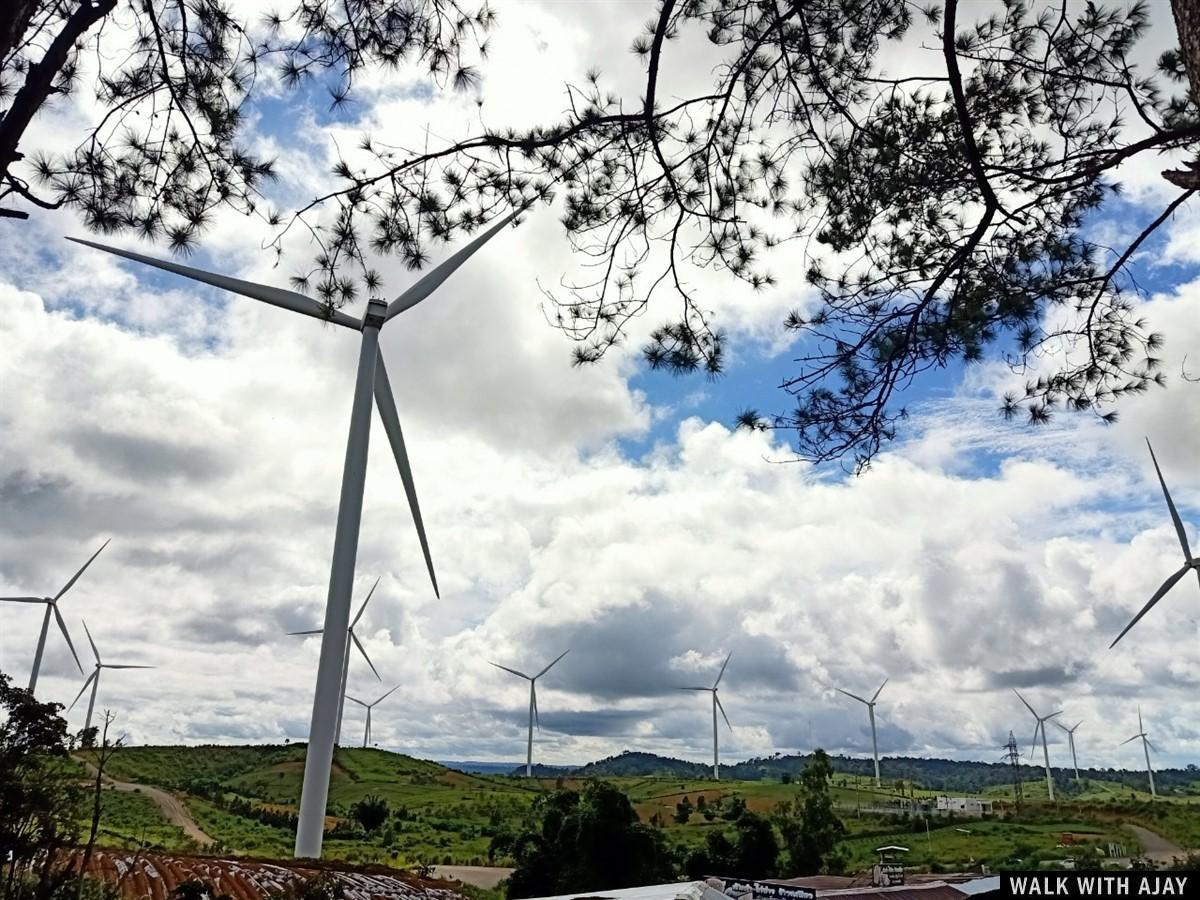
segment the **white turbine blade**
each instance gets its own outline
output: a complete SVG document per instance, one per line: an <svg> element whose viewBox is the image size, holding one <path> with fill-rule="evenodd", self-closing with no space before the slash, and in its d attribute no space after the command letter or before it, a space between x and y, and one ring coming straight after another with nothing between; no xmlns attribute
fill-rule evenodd
<svg viewBox="0 0 1200 900"><path fill-rule="evenodd" d="M527 680L531 680L527 674L505 666L489 661L490 664L498 668Z"/></svg>
<svg viewBox="0 0 1200 900"><path fill-rule="evenodd" d="M1073 733L1082 723L1085 720L1080 720L1080 721L1070 728L1069 731Z"/></svg>
<svg viewBox="0 0 1200 900"><path fill-rule="evenodd" d="M713 686L714 690L718 687L727 667L732 655L732 651L728 655L721 668L717 678Z"/></svg>
<svg viewBox="0 0 1200 900"><path fill-rule="evenodd" d="M376 359L374 390L376 404L400 474L431 582L436 596L441 599L424 525L420 510L414 479L403 436L399 418L383 359L381 352Z"/></svg>
<svg viewBox="0 0 1200 900"><path fill-rule="evenodd" d="M68 713L70 711L82 696L88 687L98 674L98 670L94 670L85 680L80 691L67 709Z"/></svg>
<svg viewBox="0 0 1200 900"><path fill-rule="evenodd" d="M553 661L534 676L535 679L539 678L547 672L571 651L568 649L561 654Z"/></svg>
<svg viewBox="0 0 1200 900"><path fill-rule="evenodd" d="M494 226L461 249L431 271L389 304L386 319L388 320L414 306L430 295L435 290L460 266L492 237L525 209L521 208L511 213Z"/></svg>
<svg viewBox="0 0 1200 900"><path fill-rule="evenodd" d="M0 597L0 602L36 603L46 603L48 598L25 597Z"/></svg>
<svg viewBox="0 0 1200 900"><path fill-rule="evenodd" d="M93 639L86 625L86 621L81 619L90 645L95 657L97 665L101 663L101 659Z"/></svg>
<svg viewBox="0 0 1200 900"><path fill-rule="evenodd" d="M54 603L65 594L76 582L83 573L108 544L112 540L110 538L93 554L57 594L53 599Z"/></svg>
<svg viewBox="0 0 1200 900"><path fill-rule="evenodd" d="M371 704L371 706L377 705L380 703L397 690L401 685L397 685L384 694Z"/></svg>
<svg viewBox="0 0 1200 900"><path fill-rule="evenodd" d="M708 692L714 690L709 687L678 687L677 690L692 691L704 691Z"/></svg>
<svg viewBox="0 0 1200 900"><path fill-rule="evenodd" d="M1044 720L1048 720L1058 716L1062 714L1062 710L1050 714L1044 717L1043 716Z"/></svg>
<svg viewBox="0 0 1200 900"><path fill-rule="evenodd" d="M1140 732L1144 733L1144 727L1142 718L1142 714L1140 708L1140 704L1138 707L1139 731Z"/></svg>
<svg viewBox="0 0 1200 900"><path fill-rule="evenodd" d="M306 631L288 632L288 636L306 636L323 634L323 629L315 629Z"/></svg>
<svg viewBox="0 0 1200 900"><path fill-rule="evenodd" d="M713 697L715 702L731 733L733 732L732 726L722 705L716 692L714 691Z"/></svg>
<svg viewBox="0 0 1200 900"><path fill-rule="evenodd" d="M361 322L354 317L336 310L331 313L322 303L296 292L234 278L210 272L83 239L67 237L71 241L170 272L272 305L357 330L361 329Z"/></svg>
<svg viewBox="0 0 1200 900"><path fill-rule="evenodd" d="M844 694L845 695L865 704L870 705L870 701L868 701L862 697L847 691L840 688L835 688L835 690Z"/></svg>
<svg viewBox="0 0 1200 900"><path fill-rule="evenodd" d="M1059 721L1055 720L1053 723L1062 730L1068 733L1072 733L1074 729L1073 728L1069 728L1064 725Z"/></svg>
<svg viewBox="0 0 1200 900"><path fill-rule="evenodd" d="M366 652L364 647L357 636L352 632L350 632L350 636L353 642L379 681L383 681Z"/></svg>
<svg viewBox="0 0 1200 900"><path fill-rule="evenodd" d="M540 734L540 718L537 704L536 693L536 679L531 680L531 700L533 708L535 724L536 729Z"/></svg>
<svg viewBox="0 0 1200 900"><path fill-rule="evenodd" d="M119 669L152 669L158 667L146 665L116 664L102 664L100 668Z"/></svg>
<svg viewBox="0 0 1200 900"><path fill-rule="evenodd" d="M1122 742L1121 741L1121 745L1127 744L1144 736L1142 734L1137 734Z"/></svg>
<svg viewBox="0 0 1200 900"><path fill-rule="evenodd" d="M346 693L345 698L361 706L365 707L369 709L369 704L350 695Z"/></svg>
<svg viewBox="0 0 1200 900"><path fill-rule="evenodd" d="M1030 756L1032 760L1034 758L1037 745L1037 741L1039 733L1039 730L1043 728L1043 721L1039 719L1035 729L1031 745L1031 749Z"/></svg>
<svg viewBox="0 0 1200 900"><path fill-rule="evenodd" d="M1145 738L1146 743L1150 748L1150 749L1156 753L1160 752L1156 746L1150 741L1148 737Z"/></svg>
<svg viewBox="0 0 1200 900"><path fill-rule="evenodd" d="M1170 495L1152 447L1147 438L1147 445L1150 451L1155 469L1162 488L1167 505L1184 554L1185 561L1192 558L1184 527L1176 508Z"/></svg>
<svg viewBox="0 0 1200 900"><path fill-rule="evenodd" d="M69 634L63 617L56 604L51 603L51 607L54 612L57 624L63 636L66 641L79 670L83 675L83 670L72 641Z"/></svg>
<svg viewBox="0 0 1200 900"><path fill-rule="evenodd" d="M349 628L352 629L358 622L361 618L371 598L381 579L381 575L376 581L369 592L354 618L351 622Z"/></svg>
<svg viewBox="0 0 1200 900"><path fill-rule="evenodd" d="M885 681L881 685L872 698L871 702L874 703L877 698L887 684L889 679L885 677Z"/></svg>
<svg viewBox="0 0 1200 900"><path fill-rule="evenodd" d="M1189 566L1185 564L1180 570L1170 576L1155 593L1148 602L1127 625L1112 643L1109 649L1113 648L1124 636L1188 571Z"/></svg>
<svg viewBox="0 0 1200 900"><path fill-rule="evenodd" d="M1040 719L1034 709L1017 690L1013 688L1014 695L1015 693L1021 701L1026 707L1035 717Z"/></svg>

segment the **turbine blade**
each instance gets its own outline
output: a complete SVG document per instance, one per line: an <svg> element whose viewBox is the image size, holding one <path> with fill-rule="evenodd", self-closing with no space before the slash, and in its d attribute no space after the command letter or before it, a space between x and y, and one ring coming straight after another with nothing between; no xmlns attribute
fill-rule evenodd
<svg viewBox="0 0 1200 900"><path fill-rule="evenodd" d="M1145 739L1146 743L1150 748L1150 749L1156 753L1160 752L1156 746L1150 741L1148 737Z"/></svg>
<svg viewBox="0 0 1200 900"><path fill-rule="evenodd" d="M489 661L489 664L505 671L523 678L527 680L531 680L527 674L505 666Z"/></svg>
<svg viewBox="0 0 1200 900"><path fill-rule="evenodd" d="M721 668L713 687L715 690L719 685L719 683L724 674L732 655L732 650L728 655Z"/></svg>
<svg viewBox="0 0 1200 900"><path fill-rule="evenodd" d="M444 282L448 279L450 275L502 228L508 224L519 214L524 211L524 206L505 217L497 224L458 251L431 271L389 304L386 319L388 320L414 306L426 298Z"/></svg>
<svg viewBox="0 0 1200 900"><path fill-rule="evenodd" d="M72 709L91 683L97 676L98 671L93 669L93 672L86 678L80 691L67 709L68 713Z"/></svg>
<svg viewBox="0 0 1200 900"><path fill-rule="evenodd" d="M317 629L314 630L290 632L286 633L290 636L305 636L323 634L323 629Z"/></svg>
<svg viewBox="0 0 1200 900"><path fill-rule="evenodd" d="M366 703L346 693L345 698L359 705L364 707L369 708L369 704Z"/></svg>
<svg viewBox="0 0 1200 900"><path fill-rule="evenodd" d="M534 713L535 727L540 734L540 719L536 696L536 679L531 680L531 699Z"/></svg>
<svg viewBox="0 0 1200 900"><path fill-rule="evenodd" d="M292 291L255 283L210 272L83 239L67 237L70 241L176 274L278 307L286 309L356 330L360 330L361 322L354 317L335 310L331 312L321 302Z"/></svg>
<svg viewBox="0 0 1200 900"><path fill-rule="evenodd" d="M885 677L885 681L881 685L872 698L871 702L874 703L877 698L887 684L889 679Z"/></svg>
<svg viewBox="0 0 1200 900"><path fill-rule="evenodd" d="M86 621L81 619L90 645L95 657L97 665L101 663L101 659L93 639L86 625Z"/></svg>
<svg viewBox="0 0 1200 900"><path fill-rule="evenodd" d="M1189 566L1185 565L1165 581L1146 604L1128 624L1112 643L1109 649L1113 648L1124 636L1188 571Z"/></svg>
<svg viewBox="0 0 1200 900"><path fill-rule="evenodd" d="M38 603L46 603L48 598L25 597L0 597L0 602Z"/></svg>
<svg viewBox="0 0 1200 900"><path fill-rule="evenodd" d="M377 699L371 706L377 705L397 690L401 685L397 685L391 689Z"/></svg>
<svg viewBox="0 0 1200 900"><path fill-rule="evenodd" d="M733 732L732 726L715 690L714 692L714 699L719 710L727 726L731 733Z"/></svg>
<svg viewBox="0 0 1200 900"><path fill-rule="evenodd" d="M152 669L158 667L146 665L116 664L102 664L100 668L119 669Z"/></svg>
<svg viewBox="0 0 1200 900"><path fill-rule="evenodd" d="M51 608L53 609L57 624L69 648L81 674L83 674L83 670L76 651L67 629L64 619L56 604L51 603Z"/></svg>
<svg viewBox="0 0 1200 900"><path fill-rule="evenodd" d="M1068 728L1060 722L1056 720L1053 723L1062 730L1068 733L1072 733L1073 729Z"/></svg>
<svg viewBox="0 0 1200 900"><path fill-rule="evenodd" d="M1036 750L1037 740L1039 734L1039 730L1043 728L1043 722L1039 719L1034 732L1031 748L1030 757L1033 758Z"/></svg>
<svg viewBox="0 0 1200 900"><path fill-rule="evenodd" d="M358 622L361 618L372 596L380 581L381 576L379 576L369 592L349 626L352 629Z"/></svg>
<svg viewBox="0 0 1200 900"><path fill-rule="evenodd" d="M870 705L869 701L862 697L847 691L839 688L834 688L845 695L865 704Z"/></svg>
<svg viewBox="0 0 1200 900"><path fill-rule="evenodd" d="M398 468L435 595L440 599L440 594L423 521L421 514L414 480L393 395L381 352L376 361L374 391L376 404Z"/></svg>
<svg viewBox="0 0 1200 900"><path fill-rule="evenodd" d="M1185 557L1185 561L1190 561L1192 557L1183 524L1167 488L1166 484L1152 447L1147 438L1147 445L1150 451L1155 469L1162 488L1167 505Z"/></svg>
<svg viewBox="0 0 1200 900"><path fill-rule="evenodd" d="M1139 732L1144 732L1144 727L1142 718L1142 714L1140 708L1140 704L1138 707Z"/></svg>
<svg viewBox="0 0 1200 900"><path fill-rule="evenodd" d="M569 649L561 654L553 661L534 676L535 679L540 677L546 673L564 657L570 652Z"/></svg>
<svg viewBox="0 0 1200 900"><path fill-rule="evenodd" d="M76 582L79 578L111 540L110 538L93 554L57 594L51 602L55 602L65 594Z"/></svg>
<svg viewBox="0 0 1200 900"><path fill-rule="evenodd" d="M1122 745L1126 744L1143 736L1139 734L1135 735L1124 741L1120 743Z"/></svg>
<svg viewBox="0 0 1200 900"><path fill-rule="evenodd" d="M364 647L357 636L352 631L350 633L351 638L361 654L379 681L382 681L382 679L369 657Z"/></svg>
<svg viewBox="0 0 1200 900"><path fill-rule="evenodd" d="M678 687L677 690L692 691L712 691L713 689L709 687Z"/></svg>
<svg viewBox="0 0 1200 900"><path fill-rule="evenodd" d="M1043 717L1044 719L1048 720L1058 716L1062 714L1062 711L1060 710Z"/></svg>
<svg viewBox="0 0 1200 900"><path fill-rule="evenodd" d="M1014 687L1013 691L1030 712L1037 718L1038 718L1037 714L1033 707L1026 700Z"/></svg>

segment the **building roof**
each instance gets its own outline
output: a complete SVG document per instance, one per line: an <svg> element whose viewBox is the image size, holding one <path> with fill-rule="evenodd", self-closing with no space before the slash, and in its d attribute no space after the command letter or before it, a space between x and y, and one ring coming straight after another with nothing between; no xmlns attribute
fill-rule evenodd
<svg viewBox="0 0 1200 900"><path fill-rule="evenodd" d="M575 893L539 898L535 900L729 900L724 894L701 881L674 883L608 890Z"/></svg>

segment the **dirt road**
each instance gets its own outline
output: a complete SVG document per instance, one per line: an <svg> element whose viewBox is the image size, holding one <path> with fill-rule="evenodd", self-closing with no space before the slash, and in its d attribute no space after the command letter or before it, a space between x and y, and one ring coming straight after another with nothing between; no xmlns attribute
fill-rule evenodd
<svg viewBox="0 0 1200 900"><path fill-rule="evenodd" d="M200 829L182 801L173 794L152 786L117 781L107 776L103 776L103 783L115 790L123 792L139 792L153 800L170 824L180 827L188 837L202 847L216 842ZM94 779L96 768L86 761L82 761Z"/></svg>
<svg viewBox="0 0 1200 900"><path fill-rule="evenodd" d="M1171 863L1174 858L1186 858L1187 851L1175 845L1160 835L1143 827L1131 824L1127 826L1135 835L1143 848L1143 856L1155 862Z"/></svg>

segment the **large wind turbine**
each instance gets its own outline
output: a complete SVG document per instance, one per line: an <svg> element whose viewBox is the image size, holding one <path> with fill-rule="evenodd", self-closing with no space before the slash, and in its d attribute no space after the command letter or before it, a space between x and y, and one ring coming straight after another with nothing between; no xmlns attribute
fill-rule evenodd
<svg viewBox="0 0 1200 900"><path fill-rule="evenodd" d="M839 688L834 689L866 705L868 709L872 736L875 779L875 784L877 788L881 787L880 769L874 708L878 697L889 679L885 679L869 701L860 696Z"/></svg>
<svg viewBox="0 0 1200 900"><path fill-rule="evenodd" d="M500 669L528 680L530 684L530 699L527 750L527 760L526 773L527 777L532 777L532 757L533 735L535 724L540 732L540 722L536 699L536 680L544 675L568 653L569 649L561 654L535 675L531 676L517 670L492 662L490 664Z"/></svg>
<svg viewBox="0 0 1200 900"><path fill-rule="evenodd" d="M1183 552L1184 562L1181 568L1167 578L1146 604L1128 624L1111 644L1110 649L1115 646L1128 631L1191 569L1196 570L1200 582L1200 559L1192 556L1182 521L1170 495L1151 445L1147 438L1147 443L1158 478Z"/></svg>
<svg viewBox="0 0 1200 900"><path fill-rule="evenodd" d="M93 640L84 620L84 629L95 658L95 665L93 671L84 682L79 693L68 708L68 711L73 708L86 690L89 684L92 686L84 729L90 729L100 676L101 669L145 669L156 668L152 666L103 663Z"/></svg>
<svg viewBox="0 0 1200 900"><path fill-rule="evenodd" d="M79 243L355 331L360 333L360 347L340 495L329 588L307 750L294 854L298 858L316 858L321 856L330 776L342 693L341 677L347 648L342 636L348 627L363 500L371 420L372 393L400 473L434 591L440 597L392 391L378 344L380 330L388 321L424 300L476 251L524 209L514 211L426 275L391 303L371 297L361 319L295 292L245 281L85 240L72 239Z"/></svg>
<svg viewBox="0 0 1200 900"><path fill-rule="evenodd" d="M348 696L349 699L366 709L366 715L365 730L363 744L364 749L369 747L371 735L371 717L373 707L380 703L398 689L399 684L387 692L371 703L367 703L352 696Z"/></svg>
<svg viewBox="0 0 1200 900"><path fill-rule="evenodd" d="M58 607L58 602L109 543L110 538L94 553L54 597L1 597L0 602L43 603L46 607L36 650L28 688L32 694L35 690L45 647L51 615L53 613L60 631L65 639L79 670L82 675L83 670L67 629L65 621Z"/></svg>
<svg viewBox="0 0 1200 900"><path fill-rule="evenodd" d="M1082 719L1069 729L1056 719L1053 723L1068 734L1069 745L1076 782L1080 781L1077 762L1076 751L1074 741L1074 732L1082 723Z"/></svg>
<svg viewBox="0 0 1200 900"><path fill-rule="evenodd" d="M1040 716L1018 691L1014 688L1014 692L1035 718L1036 723L1031 750L1031 756L1035 752L1039 730L1041 733L1045 770L1049 801L1054 801L1055 797L1052 774L1049 760L1045 724L1049 720L1061 714L1061 710L1045 716Z"/></svg>
<svg viewBox="0 0 1200 900"><path fill-rule="evenodd" d="M347 629L346 646L343 665L341 687L342 700L339 704L336 728L336 740L340 744L342 730L341 725L343 716L345 693L348 681L349 651L349 646L352 641L379 681L383 680L369 657L364 647L354 631L355 626L364 614L366 607L379 583L378 577ZM307 636L323 634L323 629L316 629L287 633L291 636Z"/></svg>
<svg viewBox="0 0 1200 900"><path fill-rule="evenodd" d="M1157 750L1150 741L1143 726L1141 710L1138 706L1139 733L1122 742L1122 745L1129 743L1140 738L1142 741L1146 764L1150 791L1152 797L1156 797L1156 792L1152 768L1149 753L1151 749Z"/></svg>
<svg viewBox="0 0 1200 900"><path fill-rule="evenodd" d="M719 699L718 692L719 683L732 656L731 651L722 666L712 687L684 687L679 689L683 690L711 692L712 700L713 734L713 774L714 780L719 780L719 749L717 711L719 710L732 734L732 726Z"/></svg>

